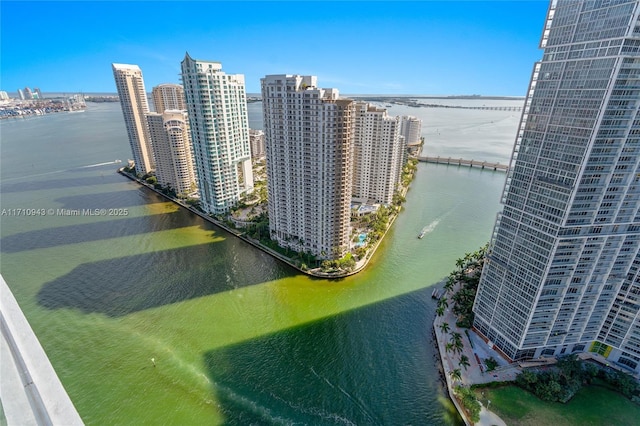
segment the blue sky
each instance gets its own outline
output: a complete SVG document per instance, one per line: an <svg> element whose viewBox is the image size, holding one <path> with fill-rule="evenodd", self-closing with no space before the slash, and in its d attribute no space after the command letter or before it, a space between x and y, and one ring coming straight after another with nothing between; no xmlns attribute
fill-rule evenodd
<svg viewBox="0 0 640 426"><path fill-rule="evenodd" d="M180 62L187 50L193 58L223 62L224 72L245 74L248 93L259 93L259 79L267 74L317 74L320 87L337 87L344 94L420 94L443 95L466 94L521 96L525 94L534 62L542 57L538 46L549 1L421 1L399 2L367 1L328 2L208 1L179 2L163 1L99 1L42 2L1 0L0 5L0 89L11 92L26 86L39 88L44 92L115 92L111 62L137 64L142 68L147 90L163 82L179 82Z"/></svg>

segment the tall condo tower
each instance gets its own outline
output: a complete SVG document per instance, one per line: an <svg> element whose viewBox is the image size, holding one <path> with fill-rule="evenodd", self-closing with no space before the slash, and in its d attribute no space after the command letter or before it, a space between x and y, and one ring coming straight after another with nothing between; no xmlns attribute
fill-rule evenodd
<svg viewBox="0 0 640 426"><path fill-rule="evenodd" d="M161 84L152 88L152 96L156 112L162 113L166 110L186 110L186 107L184 99L184 91L182 85L178 84L166 83L165 84Z"/></svg>
<svg viewBox="0 0 640 426"><path fill-rule="evenodd" d="M585 351L596 352L621 365L639 372L640 355L640 29L638 0L596 1L553 0L550 6L540 46L544 49L542 59L534 67L502 199L504 207L497 220L491 241L488 261L483 271L474 307L475 317L474 327L512 360Z"/></svg>
<svg viewBox="0 0 640 426"><path fill-rule="evenodd" d="M416 117L412 116L401 116L401 129L400 133L404 138L405 144L408 145L416 144L420 143L421 132L422 124L422 120Z"/></svg>
<svg viewBox="0 0 640 426"><path fill-rule="evenodd" d="M391 204L401 173L402 160L404 148L404 141L400 134L400 118L388 116L386 109L378 108L363 102L356 102L353 163L354 163L352 196L355 201L374 203Z"/></svg>
<svg viewBox="0 0 640 426"><path fill-rule="evenodd" d="M352 178L353 119L354 101L339 99L338 89L317 89L317 77L294 75L269 75L261 79L263 105L268 187L268 207L271 238L284 247L289 247L297 251L307 251L323 259L338 258L348 250L350 231L350 210Z"/></svg>
<svg viewBox="0 0 640 426"><path fill-rule="evenodd" d="M150 113L146 114L150 137L153 143L156 166L155 174L159 184L173 188L178 196L185 196L196 190L196 183L191 150L191 138L188 119L186 111L180 110L166 110L162 113Z"/></svg>
<svg viewBox="0 0 640 426"><path fill-rule="evenodd" d="M229 75L223 72L221 63L208 61L194 60L187 53L181 64L183 84L191 129L194 157L202 207L208 212L214 214L225 214L239 201L242 194L253 191L253 177L251 165L247 108L244 75L239 74Z"/></svg>
<svg viewBox="0 0 640 426"><path fill-rule="evenodd" d="M154 169L153 153L147 127L145 116L149 111L148 103L143 79L142 72L137 65L119 64L112 64L116 86L122 109L128 136L135 164L136 172L143 175L148 173Z"/></svg>

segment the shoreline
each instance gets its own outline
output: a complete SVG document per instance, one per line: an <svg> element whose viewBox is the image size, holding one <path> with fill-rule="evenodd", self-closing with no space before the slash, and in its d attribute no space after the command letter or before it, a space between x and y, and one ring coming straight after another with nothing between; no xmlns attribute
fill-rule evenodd
<svg viewBox="0 0 640 426"><path fill-rule="evenodd" d="M304 270L291 261L290 259L278 252L262 244L258 241L245 235L245 232L234 229L214 218L179 200L169 196L156 189L151 185L125 172L123 168L118 168L117 172L144 187L185 209L231 234L236 237L258 249L285 263L289 266L306 275L315 278L332 280L336 280L348 277L356 274L364 270L377 250L391 228L401 211L396 212L390 219L384 233L362 260L359 260L353 270L347 272L337 273L325 273L318 271L310 270ZM408 186L403 192L403 197L408 190Z"/></svg>

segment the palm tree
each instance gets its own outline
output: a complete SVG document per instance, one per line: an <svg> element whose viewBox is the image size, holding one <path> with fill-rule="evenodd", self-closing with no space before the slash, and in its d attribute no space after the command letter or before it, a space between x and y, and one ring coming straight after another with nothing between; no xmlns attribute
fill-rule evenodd
<svg viewBox="0 0 640 426"><path fill-rule="evenodd" d="M453 351L457 353L461 353L464 347L464 346L461 340L456 340L452 342L453 346Z"/></svg>
<svg viewBox="0 0 640 426"><path fill-rule="evenodd" d="M442 305L438 305L436 312L437 316L443 316L446 308Z"/></svg>
<svg viewBox="0 0 640 426"><path fill-rule="evenodd" d="M446 297L441 297L438 301L438 307L443 306L444 306L445 309L449 307L448 301Z"/></svg>
<svg viewBox="0 0 640 426"><path fill-rule="evenodd" d="M447 333L450 329L450 327L448 323L446 322L442 322L439 327L443 333Z"/></svg>
<svg viewBox="0 0 640 426"><path fill-rule="evenodd" d="M461 334L457 332L452 332L451 335L450 342L452 343L454 352L461 353L464 347Z"/></svg>
<svg viewBox="0 0 640 426"><path fill-rule="evenodd" d="M461 370L458 368L455 369L449 372L449 374L451 378L454 382L463 380L462 379Z"/></svg>
<svg viewBox="0 0 640 426"><path fill-rule="evenodd" d="M464 368L465 370L465 372L470 365L470 363L468 358L466 355L462 354L461 356L460 354L459 365L459 366Z"/></svg>
<svg viewBox="0 0 640 426"><path fill-rule="evenodd" d="M444 289L448 292L454 291L453 290L453 288L455 284L455 280L454 277L450 276L449 277L445 285L444 284Z"/></svg>
<svg viewBox="0 0 640 426"><path fill-rule="evenodd" d="M456 260L456 266L462 270L465 262L464 259L460 258Z"/></svg>
<svg viewBox="0 0 640 426"><path fill-rule="evenodd" d="M449 352L453 351L453 343L449 343L451 342L447 343L446 342L445 348L445 352Z"/></svg>

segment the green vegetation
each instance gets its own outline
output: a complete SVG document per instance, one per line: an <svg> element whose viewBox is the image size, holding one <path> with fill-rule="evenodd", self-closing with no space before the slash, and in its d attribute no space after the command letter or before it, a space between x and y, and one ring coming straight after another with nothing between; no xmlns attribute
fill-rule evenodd
<svg viewBox="0 0 640 426"><path fill-rule="evenodd" d="M474 391L466 387L459 385L454 388L454 393L464 408L472 422L476 423L480 420L480 416L481 406L475 395Z"/></svg>
<svg viewBox="0 0 640 426"><path fill-rule="evenodd" d="M566 404L542 401L530 393L516 386L507 385L496 388L488 387L474 387L477 397L486 405L490 401L489 408L497 414L510 426L528 426L549 425L560 426L583 425L628 425L637 424L637 420L640 416L640 408L621 395L608 388L598 385L592 385L584 387Z"/></svg>
<svg viewBox="0 0 640 426"><path fill-rule="evenodd" d="M628 398L640 397L640 385L630 375L608 368L598 368L595 364L582 362L575 354L559 359L555 366L545 371L540 372L525 370L516 377L516 384L524 389L529 391L544 401L550 401L567 402L581 389L583 385L592 383L596 377L609 385Z"/></svg>
<svg viewBox="0 0 640 426"><path fill-rule="evenodd" d="M484 361L487 369L487 371L493 371L498 366L498 362L492 357L490 357Z"/></svg>
<svg viewBox="0 0 640 426"><path fill-rule="evenodd" d="M132 167L126 166L121 169L126 173L133 175L131 176L136 176L136 172L135 167Z"/></svg>
<svg viewBox="0 0 640 426"><path fill-rule="evenodd" d="M331 272L343 270L350 271L354 269L356 263L351 253L348 253L340 259L334 260L326 260L322 262L321 267L322 272Z"/></svg>
<svg viewBox="0 0 640 426"><path fill-rule="evenodd" d="M472 309L483 266L488 244L473 253L466 253L464 258L457 259L456 263L457 269L450 274L444 287L447 293L453 293L451 299L454 303L453 308L453 312L457 317L456 325L465 328L469 328L473 325L474 315ZM444 314L444 310L439 307L436 312L439 316Z"/></svg>
<svg viewBox="0 0 640 426"><path fill-rule="evenodd" d="M402 186L408 187L412 180L417 169L418 160L415 158L410 158L405 165L402 170L401 179Z"/></svg>

